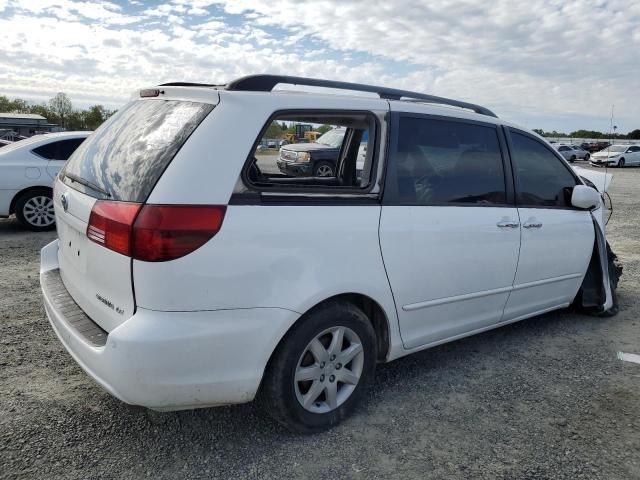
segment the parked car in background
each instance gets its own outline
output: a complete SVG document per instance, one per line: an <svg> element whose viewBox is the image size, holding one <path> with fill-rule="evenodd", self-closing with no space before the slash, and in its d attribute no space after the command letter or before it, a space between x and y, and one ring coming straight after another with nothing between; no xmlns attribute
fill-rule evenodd
<svg viewBox="0 0 640 480"><path fill-rule="evenodd" d="M592 142L587 149L590 153L594 153L600 151L605 148L609 147L611 144L608 142Z"/></svg>
<svg viewBox="0 0 640 480"><path fill-rule="evenodd" d="M316 142L291 144L281 147L278 160L277 165L281 172L287 175L298 176L331 177L335 176L337 161L343 141L346 130L346 128L335 128L328 131L319 137Z"/></svg>
<svg viewBox="0 0 640 480"><path fill-rule="evenodd" d="M559 153L567 160L570 162L573 162L579 159L589 160L590 156L589 152L576 145L556 144L554 146Z"/></svg>
<svg viewBox="0 0 640 480"><path fill-rule="evenodd" d="M611 145L611 146L599 152L595 153L591 156L591 164L599 166L610 165L619 167L623 167L629 165L640 165L640 145Z"/></svg>
<svg viewBox="0 0 640 480"><path fill-rule="evenodd" d="M52 197L52 184L53 180L66 161L81 143L88 137L91 132L61 132L34 136L0 148L0 217L6 217L15 213L17 219L26 228L37 231L51 229L55 224Z"/></svg>
<svg viewBox="0 0 640 480"><path fill-rule="evenodd" d="M534 133L504 121L485 107L414 92L306 78L263 75L246 77L218 87L167 84L143 90L96 131L73 155L55 180L54 205L59 238L42 249L40 277L46 313L56 334L73 357L102 387L125 402L162 411L258 401L273 418L297 432L313 432L334 426L353 412L375 376L376 364L573 304L589 309L595 314L615 315L615 277L607 254L600 192L586 185L555 149ZM333 178L301 177L260 170L253 149L257 135L275 120L285 121L294 117L306 123L342 125L345 131L331 130L320 143L282 147L293 156L314 154L342 145ZM381 97L271 91L282 83L373 92ZM355 172L363 132L369 132L365 164L359 180Z"/></svg>

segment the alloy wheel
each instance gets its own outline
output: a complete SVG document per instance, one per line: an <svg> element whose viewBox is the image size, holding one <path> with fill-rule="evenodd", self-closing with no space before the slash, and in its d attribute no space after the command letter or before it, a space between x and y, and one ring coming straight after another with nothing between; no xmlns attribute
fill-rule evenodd
<svg viewBox="0 0 640 480"><path fill-rule="evenodd" d="M316 172L316 176L323 177L333 176L333 169L328 165L321 165L317 168Z"/></svg>
<svg viewBox="0 0 640 480"><path fill-rule="evenodd" d="M296 396L301 406L306 410L313 413L326 413L336 409L346 401L356 389L363 371L364 363L364 352L361 340L354 331L346 327L331 327L314 337L304 350L298 361L294 379Z"/></svg>
<svg viewBox="0 0 640 480"><path fill-rule="evenodd" d="M25 202L22 212L25 220L32 226L42 228L51 226L55 221L53 202L51 198L43 195L42 195L32 197Z"/></svg>

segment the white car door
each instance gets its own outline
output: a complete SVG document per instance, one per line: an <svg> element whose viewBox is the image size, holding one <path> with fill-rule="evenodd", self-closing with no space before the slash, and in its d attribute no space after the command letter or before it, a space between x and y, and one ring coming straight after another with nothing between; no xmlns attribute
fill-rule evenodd
<svg viewBox="0 0 640 480"><path fill-rule="evenodd" d="M509 143L516 188L516 200L522 228L522 235L518 266L513 288L505 309L505 320L521 318L568 305L572 302L584 278L594 246L594 226L590 212L572 207L570 201L572 188L579 182L573 170L554 153L552 149L535 137L519 130L509 129Z"/></svg>
<svg viewBox="0 0 640 480"><path fill-rule="evenodd" d="M392 116L392 137L380 223L380 244L399 319L401 334L405 348L413 348L461 336L490 327L500 321L515 274L520 243L520 230L517 210L513 202L513 190L508 163L502 154L504 142L500 129L492 124L394 112Z"/></svg>
<svg viewBox="0 0 640 480"><path fill-rule="evenodd" d="M628 150L627 154L629 158L629 160L626 164L635 165L640 165L640 146L631 146Z"/></svg>

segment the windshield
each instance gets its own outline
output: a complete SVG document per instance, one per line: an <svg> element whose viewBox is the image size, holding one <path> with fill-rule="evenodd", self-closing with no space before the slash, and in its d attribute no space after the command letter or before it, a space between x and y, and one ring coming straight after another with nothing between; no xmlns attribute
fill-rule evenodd
<svg viewBox="0 0 640 480"><path fill-rule="evenodd" d="M190 135L213 108L213 105L187 101L163 100L132 100L104 123L76 150L61 173L60 178L68 185L78 189L78 184L91 187L84 193L94 196L100 194L115 200L139 202L145 201L167 166Z"/></svg>
<svg viewBox="0 0 640 480"><path fill-rule="evenodd" d="M615 145L604 149L605 153L606 151L613 152L617 152L621 153L626 151L628 147L627 146L619 145Z"/></svg>
<svg viewBox="0 0 640 480"><path fill-rule="evenodd" d="M339 148L342 144L343 138L345 134L346 130L344 129L334 129L328 131L324 134L318 138L317 143L318 143L330 146L334 148Z"/></svg>

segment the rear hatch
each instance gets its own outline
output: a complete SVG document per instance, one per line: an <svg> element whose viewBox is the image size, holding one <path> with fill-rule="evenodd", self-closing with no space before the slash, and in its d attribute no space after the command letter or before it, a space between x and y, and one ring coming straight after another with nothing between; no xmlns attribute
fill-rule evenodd
<svg viewBox="0 0 640 480"><path fill-rule="evenodd" d="M71 296L93 321L108 332L132 316L135 311L135 295L132 284L132 260L130 254L130 232L136 216L165 169L191 134L215 106L211 104L181 100L145 99L130 102L109 119L76 150L60 173L54 185L54 202L59 242L58 256L61 278Z"/></svg>

